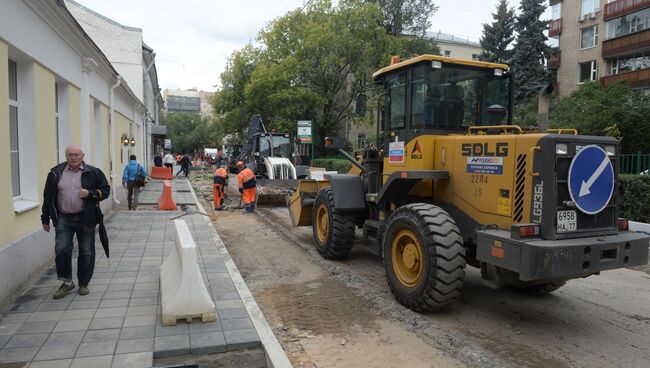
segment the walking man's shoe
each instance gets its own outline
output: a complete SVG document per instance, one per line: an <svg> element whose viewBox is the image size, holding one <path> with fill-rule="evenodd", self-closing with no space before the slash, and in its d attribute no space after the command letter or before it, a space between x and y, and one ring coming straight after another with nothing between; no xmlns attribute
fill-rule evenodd
<svg viewBox="0 0 650 368"><path fill-rule="evenodd" d="M53 295L53 299L59 299L64 297L71 291L75 288L75 287L74 283L65 283L65 281Z"/></svg>
<svg viewBox="0 0 650 368"><path fill-rule="evenodd" d="M79 295L85 295L89 294L89 290L87 286L80 286L78 291Z"/></svg>

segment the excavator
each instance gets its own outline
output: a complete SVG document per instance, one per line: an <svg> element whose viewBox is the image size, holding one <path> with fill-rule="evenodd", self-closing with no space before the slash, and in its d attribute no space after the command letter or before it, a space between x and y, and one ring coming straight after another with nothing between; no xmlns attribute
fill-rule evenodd
<svg viewBox="0 0 650 368"><path fill-rule="evenodd" d="M397 60L373 74L374 82L379 88L377 110L377 146L366 148L360 161L347 154L354 167L349 174L327 174L324 180L300 180L296 191L286 198L293 226L311 226L315 248L326 259L342 259L349 255L358 229L367 244L382 259L388 284L398 302L415 311L431 311L451 305L461 295L467 266L479 268L485 285L494 288L510 286L532 293L549 293L561 287L569 280L597 275L604 271L647 264L650 235L629 231L628 219L619 217L618 168L619 146L616 138L580 135L573 129L526 128L513 124L513 77L508 65L429 55L423 55L403 61ZM340 138L325 139L325 145L346 155ZM357 111L365 112L365 97L357 102Z"/></svg>

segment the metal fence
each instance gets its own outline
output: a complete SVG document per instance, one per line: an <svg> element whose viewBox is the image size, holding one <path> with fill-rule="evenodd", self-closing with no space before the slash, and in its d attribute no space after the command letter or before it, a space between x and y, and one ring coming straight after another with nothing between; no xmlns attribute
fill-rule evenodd
<svg viewBox="0 0 650 368"><path fill-rule="evenodd" d="M648 174L650 171L650 154L644 154L640 152L635 154L619 154L619 166L620 174L638 174L643 173Z"/></svg>

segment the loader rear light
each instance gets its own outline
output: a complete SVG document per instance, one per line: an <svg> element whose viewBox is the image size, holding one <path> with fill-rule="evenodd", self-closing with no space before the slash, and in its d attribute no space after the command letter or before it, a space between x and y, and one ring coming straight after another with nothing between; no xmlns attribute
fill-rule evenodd
<svg viewBox="0 0 650 368"><path fill-rule="evenodd" d="M519 227L519 234L520 238L531 237L538 236L540 232L540 230L539 225L530 225L526 226L523 226Z"/></svg>
<svg viewBox="0 0 650 368"><path fill-rule="evenodd" d="M511 227L511 238L515 239L519 239L533 237L538 237L540 233L540 228L539 224L534 224L513 224Z"/></svg>
<svg viewBox="0 0 650 368"><path fill-rule="evenodd" d="M628 219L624 218L618 218L618 230L621 231L629 231L629 224Z"/></svg>

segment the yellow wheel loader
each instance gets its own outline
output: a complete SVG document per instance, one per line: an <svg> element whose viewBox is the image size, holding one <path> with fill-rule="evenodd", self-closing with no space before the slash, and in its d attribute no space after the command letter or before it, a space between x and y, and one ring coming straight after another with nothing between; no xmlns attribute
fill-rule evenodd
<svg viewBox="0 0 650 368"><path fill-rule="evenodd" d="M312 226L316 248L325 258L340 259L347 256L352 246L356 228L362 229L365 240L383 258L388 284L399 303L417 311L434 310L448 305L458 297L464 282L466 264L479 268L486 285L497 288L507 284L533 292L550 292L564 285L567 280L598 274L602 271L645 264L648 260L649 235L628 231L627 220L619 218L618 169L618 144L615 138L579 135L573 130L524 129L512 123L512 76L507 65L424 55L382 68L373 75L375 83L383 88L378 106L378 147L367 148L360 163L348 155L354 166L350 174L327 175L325 181L303 180L287 201L294 226ZM337 139L327 139L330 148L342 148ZM358 110L366 110L363 97L357 104Z"/></svg>

